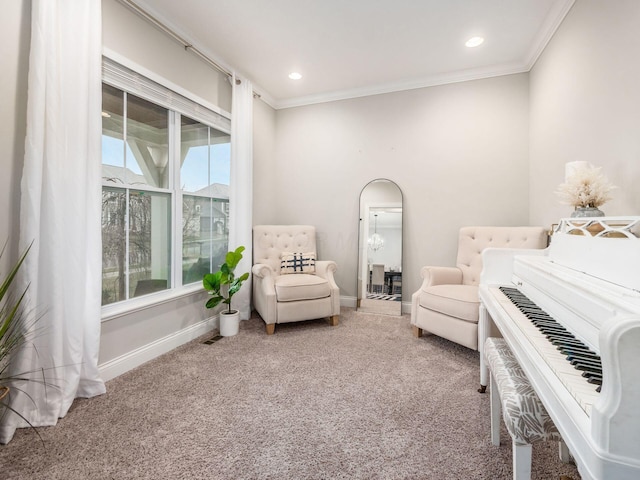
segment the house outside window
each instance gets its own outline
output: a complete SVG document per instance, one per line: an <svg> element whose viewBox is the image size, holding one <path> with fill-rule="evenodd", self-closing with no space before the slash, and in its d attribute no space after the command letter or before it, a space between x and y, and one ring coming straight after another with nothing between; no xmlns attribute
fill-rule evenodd
<svg viewBox="0 0 640 480"><path fill-rule="evenodd" d="M133 78L133 88L127 89L127 82L103 82L102 169L103 180L102 203L102 302L103 306L158 292L173 290L201 281L204 274L219 266L224 260L228 245L230 162L230 134L214 122L226 126L228 120L153 83L146 80L160 95L138 95L135 87L139 88L141 77L115 64L107 63L106 73L117 71L116 79L122 78L123 71ZM178 108L165 98L180 100Z"/></svg>

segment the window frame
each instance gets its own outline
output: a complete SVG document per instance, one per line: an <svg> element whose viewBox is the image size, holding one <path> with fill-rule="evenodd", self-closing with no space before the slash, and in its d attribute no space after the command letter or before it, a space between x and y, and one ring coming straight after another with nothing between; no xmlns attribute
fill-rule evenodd
<svg viewBox="0 0 640 480"><path fill-rule="evenodd" d="M183 193L180 185L180 160L181 116L186 116L230 136L231 132L231 114L193 95L163 79L127 62L129 66L125 66L121 60L103 56L103 69L102 82L113 87L156 104L169 110L168 127L169 157L169 188L163 189L148 185L134 190L143 190L153 192L169 193L171 221L169 240L171 244L170 277L171 287L161 291L119 301L101 306L103 322L165 303L203 291L202 283L182 284L182 228L176 228L182 225L182 211ZM127 184L120 188L124 191L131 190L131 186ZM102 182L102 187L114 187L114 185Z"/></svg>

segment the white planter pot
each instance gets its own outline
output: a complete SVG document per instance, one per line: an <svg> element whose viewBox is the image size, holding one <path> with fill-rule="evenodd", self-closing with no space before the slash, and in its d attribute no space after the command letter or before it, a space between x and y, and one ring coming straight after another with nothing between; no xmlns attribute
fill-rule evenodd
<svg viewBox="0 0 640 480"><path fill-rule="evenodd" d="M238 310L232 310L230 314L227 310L223 310L225 311L219 313L219 328L221 336L232 336L236 335L239 331L239 327L240 317Z"/></svg>

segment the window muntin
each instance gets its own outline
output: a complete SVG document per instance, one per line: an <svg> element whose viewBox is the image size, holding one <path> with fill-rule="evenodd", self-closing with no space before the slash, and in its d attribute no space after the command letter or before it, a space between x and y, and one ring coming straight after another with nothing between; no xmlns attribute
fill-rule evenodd
<svg viewBox="0 0 640 480"><path fill-rule="evenodd" d="M193 282L200 282L203 275L224 261L228 243L228 194L230 170L230 142L228 134L166 108L105 83L103 87L103 128L102 143L103 197L102 220L103 254L103 293L102 305L106 305ZM182 223L182 235L172 235L173 229ZM173 276L174 271L183 273L180 277ZM180 187L184 180L185 195ZM176 259L176 252L183 253Z"/></svg>

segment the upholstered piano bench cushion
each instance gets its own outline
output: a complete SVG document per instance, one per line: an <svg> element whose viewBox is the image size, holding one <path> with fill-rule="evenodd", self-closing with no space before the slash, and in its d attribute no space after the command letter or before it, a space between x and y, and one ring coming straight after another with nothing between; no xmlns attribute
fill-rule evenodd
<svg viewBox="0 0 640 480"><path fill-rule="evenodd" d="M478 323L479 315L479 306L478 287L474 285L445 285L434 285L422 290L419 299L419 305L424 308L441 313L463 320L474 323Z"/></svg>
<svg viewBox="0 0 640 480"><path fill-rule="evenodd" d="M538 441L561 440L561 436L546 410L509 347L504 339L490 337L485 342L484 353L490 371L495 381L501 401L504 421L507 429L516 445L527 445Z"/></svg>
<svg viewBox="0 0 640 480"><path fill-rule="evenodd" d="M328 297L331 295L331 289L328 281L321 277L311 274L298 274L294 275L280 275L275 277L274 284L276 292L276 298L278 302L287 302L305 300L310 300Z"/></svg>

